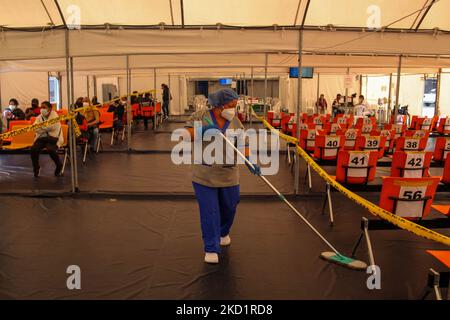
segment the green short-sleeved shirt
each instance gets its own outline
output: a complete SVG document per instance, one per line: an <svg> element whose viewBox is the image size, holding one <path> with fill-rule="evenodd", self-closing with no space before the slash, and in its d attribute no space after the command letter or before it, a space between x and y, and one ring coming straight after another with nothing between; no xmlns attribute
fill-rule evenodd
<svg viewBox="0 0 450 320"><path fill-rule="evenodd" d="M232 164L216 164L208 165L204 163L194 163L192 166L192 178L193 182L210 187L229 187L239 185L239 169L236 163ZM193 128L196 121L202 121L202 125L205 126L209 123L204 119L208 118L212 122L213 120L209 110L201 110L194 113L187 122L187 127ZM239 129L244 129L244 127L236 115L230 122L228 129L238 130ZM202 144L202 152L211 142L204 142ZM226 144L224 141L224 152L223 159L226 160L225 149Z"/></svg>

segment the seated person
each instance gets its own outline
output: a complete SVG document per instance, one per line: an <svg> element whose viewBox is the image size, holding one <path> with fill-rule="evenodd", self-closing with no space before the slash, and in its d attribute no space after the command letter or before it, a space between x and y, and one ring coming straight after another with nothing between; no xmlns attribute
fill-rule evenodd
<svg viewBox="0 0 450 320"><path fill-rule="evenodd" d="M89 139L91 151L95 152L98 140L99 134L99 127L98 129L100 116L98 111L90 109L85 109L83 112L83 116L86 118L88 127ZM81 101L83 101L83 107L87 107L91 106L89 98L85 98Z"/></svg>
<svg viewBox="0 0 450 320"><path fill-rule="evenodd" d="M99 104L97 96L93 96L92 99L92 105L95 106L100 106L100 102Z"/></svg>
<svg viewBox="0 0 450 320"><path fill-rule="evenodd" d="M60 122L53 124L53 125L37 129L34 143L31 149L31 157L33 166L34 176L38 177L40 173L39 156L41 151L44 149L48 150L50 157L54 162L56 167L54 172L55 176L60 176L63 166L57 152L58 148L62 146L64 142L64 139ZM44 101L41 105L41 114L36 118L35 125L58 117L58 114L52 110L52 106L49 101Z"/></svg>
<svg viewBox="0 0 450 320"><path fill-rule="evenodd" d="M39 116L40 114L40 110L39 103L38 99L34 98L33 98L31 102L31 107L26 109L25 114L25 118L26 120L30 120L30 118Z"/></svg>
<svg viewBox="0 0 450 320"><path fill-rule="evenodd" d="M115 129L119 130L123 128L123 116L125 112L125 108L119 97L115 97L115 100L111 103L109 107L108 112L113 112L114 114L114 120L113 124Z"/></svg>

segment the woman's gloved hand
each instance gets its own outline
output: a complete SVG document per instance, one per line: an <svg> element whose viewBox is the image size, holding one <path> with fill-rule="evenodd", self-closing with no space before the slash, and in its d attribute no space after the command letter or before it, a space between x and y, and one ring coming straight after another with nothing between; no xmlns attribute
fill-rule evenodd
<svg viewBox="0 0 450 320"><path fill-rule="evenodd" d="M210 124L202 126L202 136L209 130L215 129L220 131L220 130L216 125L212 124Z"/></svg>
<svg viewBox="0 0 450 320"><path fill-rule="evenodd" d="M248 163L249 162L245 162L247 167L248 167L249 171L253 174L259 176L261 175L261 168L256 164L252 163L252 164L254 168L251 167ZM247 160L249 160L249 157L246 157Z"/></svg>

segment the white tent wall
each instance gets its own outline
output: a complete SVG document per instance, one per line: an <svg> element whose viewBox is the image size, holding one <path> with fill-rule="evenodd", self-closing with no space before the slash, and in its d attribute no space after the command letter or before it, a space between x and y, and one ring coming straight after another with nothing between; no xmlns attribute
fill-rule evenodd
<svg viewBox="0 0 450 320"><path fill-rule="evenodd" d="M302 112L307 112L309 108L313 108L315 103L317 99L317 75L316 73L312 79L302 79L302 99L301 108ZM290 112L296 112L297 107L298 95L298 79L292 78L289 81L289 103L288 107Z"/></svg>
<svg viewBox="0 0 450 320"><path fill-rule="evenodd" d="M441 116L450 116L450 73L442 73L441 76L441 87L439 101L440 104Z"/></svg>
<svg viewBox="0 0 450 320"><path fill-rule="evenodd" d="M418 75L402 75L401 78L400 91L399 100L399 104L402 106L409 105L408 110L409 114L414 115L422 115L423 104L424 90L424 77L423 73ZM395 104L395 98L394 100Z"/></svg>
<svg viewBox="0 0 450 320"><path fill-rule="evenodd" d="M389 99L389 88L390 76L382 76L364 76L362 88L362 93L366 99L369 104L374 105L378 103L378 98L384 98ZM393 102L395 98L395 87L392 83L391 98Z"/></svg>
<svg viewBox="0 0 450 320"><path fill-rule="evenodd" d="M2 110L7 107L11 98L15 98L19 101L20 108L24 110L31 105L31 99L36 98L40 101L44 101L49 99L48 94L48 72L9 72L9 73L0 73L1 102Z"/></svg>

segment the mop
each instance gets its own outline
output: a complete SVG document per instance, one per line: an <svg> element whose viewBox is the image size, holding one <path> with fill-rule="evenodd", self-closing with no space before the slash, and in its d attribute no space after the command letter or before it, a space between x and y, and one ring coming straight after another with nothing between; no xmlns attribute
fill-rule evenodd
<svg viewBox="0 0 450 320"><path fill-rule="evenodd" d="M258 175L278 196L291 210L295 212L312 231L333 251L331 252L325 252L321 253L320 257L325 260L329 262L334 263L354 270L367 271L367 265L365 262L353 259L342 254L308 221L285 197L282 193L280 193L264 175ZM219 130L220 135L229 146L233 148L240 157L253 169L255 169L254 165L250 162L230 140ZM213 125L212 121L208 118L204 118L209 125Z"/></svg>

